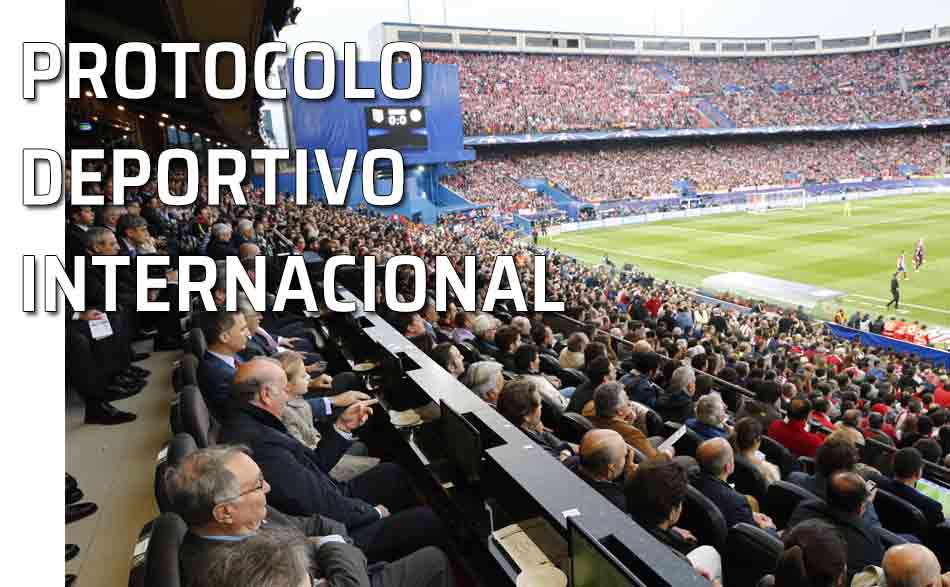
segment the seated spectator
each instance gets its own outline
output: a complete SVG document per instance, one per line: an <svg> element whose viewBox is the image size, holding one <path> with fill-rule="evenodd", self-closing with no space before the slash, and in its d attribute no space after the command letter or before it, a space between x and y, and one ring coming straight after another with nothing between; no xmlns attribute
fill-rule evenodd
<svg viewBox="0 0 950 587"><path fill-rule="evenodd" d="M470 313L461 311L456 314L454 324L454 328L452 336L453 341L457 343L470 342L475 341L475 334L473 333L474 323L474 316Z"/></svg>
<svg viewBox="0 0 950 587"><path fill-rule="evenodd" d="M430 354L433 360L455 378L460 378L465 372L464 360L458 349L452 343L442 343L435 346Z"/></svg>
<svg viewBox="0 0 950 587"><path fill-rule="evenodd" d="M589 418L592 424L598 428L612 430L618 433L628 445L640 451L648 459L657 458L660 454L642 431L634 425L637 415L631 406L623 386L617 382L608 382L600 385L595 392L592 402L594 407L593 414ZM665 454L670 458L675 454L671 446Z"/></svg>
<svg viewBox="0 0 950 587"><path fill-rule="evenodd" d="M738 421L732 435L732 443L736 455L741 456L754 465L766 480L770 484L781 479L781 472L776 465L766 460L764 455L759 450L763 429L761 424L756 418L748 417Z"/></svg>
<svg viewBox="0 0 950 587"><path fill-rule="evenodd" d="M941 503L923 494L916 489L917 482L923 477L924 461L919 451L915 448L904 448L897 451L894 458L894 479L883 488L917 507L924 515L930 527L944 523L943 507Z"/></svg>
<svg viewBox="0 0 950 587"><path fill-rule="evenodd" d="M864 432L865 437L893 446L894 444L893 438L883 430L885 417L875 411L868 415L868 425Z"/></svg>
<svg viewBox="0 0 950 587"><path fill-rule="evenodd" d="M864 446L864 436L858 426L861 422L861 410L852 409L845 411L841 418L835 425L835 429L843 432L848 435L856 446Z"/></svg>
<svg viewBox="0 0 950 587"><path fill-rule="evenodd" d="M493 356L509 371L517 372L518 369L515 362L514 353L521 345L521 335L518 329L510 325L499 327L495 336L495 345L499 348Z"/></svg>
<svg viewBox="0 0 950 587"><path fill-rule="evenodd" d="M634 353L632 358L634 368L620 380L626 387L629 398L633 401L651 408L655 408L658 394L663 391L653 382L660 364L660 356L651 351Z"/></svg>
<svg viewBox="0 0 950 587"><path fill-rule="evenodd" d="M516 426L541 448L556 458L562 461L573 455L577 451L570 444L559 439L549 430L544 427L541 420L541 393L532 381L524 379L517 379L506 383L502 390L497 403L498 411L510 422Z"/></svg>
<svg viewBox="0 0 950 587"><path fill-rule="evenodd" d="M722 581L721 557L714 547L706 545L697 547L697 540L692 534L675 526L681 515L688 485L687 472L676 462L648 461L638 467L626 487L627 509L634 520L657 539L685 557L698 572L710 581Z"/></svg>
<svg viewBox="0 0 950 587"><path fill-rule="evenodd" d="M586 373L589 381L578 386L570 398L566 411L582 414L588 416L593 413L591 405L595 390L604 383L613 382L617 376L614 366L606 356L601 356L592 360L587 366Z"/></svg>
<svg viewBox="0 0 950 587"><path fill-rule="evenodd" d="M496 333L498 329L498 320L491 316L486 314L481 314L473 321L472 331L475 337L475 342L482 354L493 356L498 352L498 348L495 342Z"/></svg>
<svg viewBox="0 0 950 587"><path fill-rule="evenodd" d="M755 387L756 400L752 401L746 400L735 416L739 419L750 417L756 418L762 426L762 430L768 430L773 421L784 419L779 407L781 400L778 386L773 382L763 382Z"/></svg>
<svg viewBox="0 0 950 587"><path fill-rule="evenodd" d="M366 560L357 549L342 541L330 540L323 544L327 547L315 551L327 556L333 556L333 562L323 558L324 565L330 567L331 572L323 572L322 568L311 569L321 563L310 555L310 544L306 538L296 531L288 529L250 535L236 542L210 541L214 546L203 551L197 569L182 572L182 584L188 587L222 587L239 584L267 585L271 587L310 587L316 581L369 581L368 575L357 571L360 559Z"/></svg>
<svg viewBox="0 0 950 587"><path fill-rule="evenodd" d="M281 420L290 435L312 450L316 449L322 436L320 432L314 424L315 420L312 406L304 397L309 389L310 377L306 370L302 355L293 351L284 351L275 356L284 370L288 381L287 393L289 398L281 415ZM367 448L360 442L354 442L340 460L330 471L330 476L339 481L346 481L367 471L379 463L379 459L367 456ZM342 408L357 401L371 399L367 395L360 392L346 392L333 398ZM320 420L326 419L330 412L320 413Z"/></svg>
<svg viewBox="0 0 950 587"><path fill-rule="evenodd" d="M498 398L505 384L502 365L494 361L482 361L471 364L464 377L463 381L472 391L488 404L495 406Z"/></svg>
<svg viewBox="0 0 950 587"><path fill-rule="evenodd" d="M520 378L530 381L535 384L536 388L553 404L563 409L567 407L569 402L568 397L575 392L574 388L559 390L560 382L556 377L541 375L539 371L540 367L540 359L535 345L521 345L513 355L515 372L521 374Z"/></svg>
<svg viewBox="0 0 950 587"><path fill-rule="evenodd" d="M805 520L814 519L823 520L834 526L847 544L848 583L852 576L869 565L880 565L884 554L884 549L878 534L865 521L863 515L868 504L873 501L873 495L867 489L865 482L857 473L846 471L838 471L830 477L826 491L827 501L811 500L800 503L791 516L788 524L791 529Z"/></svg>
<svg viewBox="0 0 950 587"><path fill-rule="evenodd" d="M771 519L765 514L753 512L749 499L732 488L726 481L735 469L734 454L730 444L724 439L718 438L703 442L697 450L696 457L700 467L700 473L692 480L691 484L718 507L726 522L727 528L739 523L748 523L768 531L775 531L775 526Z"/></svg>
<svg viewBox="0 0 950 587"><path fill-rule="evenodd" d="M288 535L299 540L306 558L313 557L304 566L304 575L309 567L315 578L325 579L331 584L347 581L357 584L390 585L416 585L420 584L451 585L451 574L445 554L435 548L427 547L387 564L376 564L369 568L364 554L351 544L344 525L323 516L287 516L267 504L267 495L271 489L262 472L243 446L221 446L192 453L167 472L165 482L173 510L181 516L189 528L179 551L183 585L190 586L207 585L272 584L252 582L249 575L231 576L231 582L217 582L210 577L231 575L218 567L216 558L245 542L249 548L235 551L246 557L279 560L280 552L252 548L262 537ZM287 583L294 587L301 583Z"/></svg>
<svg viewBox="0 0 950 587"><path fill-rule="evenodd" d="M584 351L589 342L587 335L580 332L575 332L570 335L567 340L566 346L561 352L559 358L560 366L563 368L584 369Z"/></svg>
<svg viewBox="0 0 950 587"><path fill-rule="evenodd" d="M275 507L290 515L323 514L343 522L354 541L366 554L370 561L395 559L427 546L440 546L444 539L441 523L430 509L413 506L413 493L408 476L397 464L382 463L347 482L334 482L327 474L336 464L352 443L352 432L364 424L372 409L361 402L350 405L323 434L316 450L311 450L288 434L280 419L287 400L287 378L279 363L269 358L257 358L240 366L234 380L234 396L237 406L222 428L221 443L246 443L254 452L257 463L271 484L271 498Z"/></svg>
<svg viewBox="0 0 950 587"><path fill-rule="evenodd" d="M233 232L230 224L218 223L211 227L211 239L208 243L208 256L217 261L231 257L236 257L239 255L237 247L231 243L231 237Z"/></svg>
<svg viewBox="0 0 950 587"><path fill-rule="evenodd" d="M198 315L199 326L205 338L207 349L204 356L200 358L197 375L200 390L211 412L219 418L224 418L229 411L231 386L238 365L242 362L237 354L245 349L249 336L245 317L242 313L220 310L203 312Z"/></svg>
<svg viewBox="0 0 950 587"><path fill-rule="evenodd" d="M788 476L788 481L802 487L822 499L826 499L826 493L829 479L837 472L855 471L859 463L859 454L855 445L851 442L850 435L839 434L831 435L823 442L816 452L815 461L815 472L812 476L800 471L793 472ZM872 528L881 526L874 504L870 503L865 509L863 514L865 522Z"/></svg>
<svg viewBox="0 0 950 587"><path fill-rule="evenodd" d="M847 570L847 559L846 544L832 525L820 520L805 520L786 532L783 538L784 550L779 559L774 575L775 580L774 587L844 587Z"/></svg>
<svg viewBox="0 0 950 587"><path fill-rule="evenodd" d="M695 405L696 417L688 419L685 424L705 440L713 438L727 438L733 430L727 423L726 407L719 393L710 393L699 398Z"/></svg>
<svg viewBox="0 0 950 587"><path fill-rule="evenodd" d="M696 386L696 380L695 371L690 366L682 366L675 369L672 374L666 392L659 396L656 403L656 410L664 420L684 424L694 413L693 402Z"/></svg>
<svg viewBox="0 0 950 587"><path fill-rule="evenodd" d="M548 355L556 359L558 356L554 349L554 343L555 341L553 333L550 327L540 322L534 325L531 330L531 337L535 345L538 347L539 353Z"/></svg>
<svg viewBox="0 0 950 587"><path fill-rule="evenodd" d="M940 463L942 458L943 452L941 445L935 438L922 438L914 443L913 447L920 452L924 460L934 463Z"/></svg>
<svg viewBox="0 0 950 587"><path fill-rule="evenodd" d="M922 545L909 543L894 546L888 549L884 556L882 567L870 566L855 576L851 587L950 587L950 572L941 575L940 561L930 549Z"/></svg>
<svg viewBox="0 0 950 587"><path fill-rule="evenodd" d="M768 429L768 436L772 438L787 448L792 454L799 456L814 457L823 440L823 436L807 431L807 419L811 411L811 404L807 399L799 398L791 401L787 415L787 421L775 420Z"/></svg>
<svg viewBox="0 0 950 587"><path fill-rule="evenodd" d="M595 429L585 433L579 447L579 457L572 468L576 474L620 509L626 513L627 505L624 490L625 483L632 477L637 468L634 458L635 453L632 449L616 431L605 429Z"/></svg>

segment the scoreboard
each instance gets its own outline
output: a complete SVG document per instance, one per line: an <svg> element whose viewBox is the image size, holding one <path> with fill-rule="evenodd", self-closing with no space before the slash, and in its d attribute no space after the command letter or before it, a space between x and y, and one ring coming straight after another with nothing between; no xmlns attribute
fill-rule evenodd
<svg viewBox="0 0 950 587"><path fill-rule="evenodd" d="M429 145L425 108L420 106L399 107L393 106L375 106L365 108L365 116L367 132L367 145L369 149L383 148L400 149L427 149Z"/></svg>

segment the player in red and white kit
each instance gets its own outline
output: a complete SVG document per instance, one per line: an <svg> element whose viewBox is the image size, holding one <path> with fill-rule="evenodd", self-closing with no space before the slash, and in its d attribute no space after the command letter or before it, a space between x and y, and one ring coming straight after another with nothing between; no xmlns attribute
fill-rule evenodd
<svg viewBox="0 0 950 587"><path fill-rule="evenodd" d="M915 268L915 272L919 272L920 268L924 263L924 257L925 253L924 246L924 242L922 238L918 240L915 249L913 260Z"/></svg>

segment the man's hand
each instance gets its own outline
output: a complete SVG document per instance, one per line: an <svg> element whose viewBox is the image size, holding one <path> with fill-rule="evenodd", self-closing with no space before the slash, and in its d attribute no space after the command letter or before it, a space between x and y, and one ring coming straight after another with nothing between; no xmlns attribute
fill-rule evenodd
<svg viewBox="0 0 950 587"><path fill-rule="evenodd" d="M635 473L638 468L638 465L635 461L635 452L633 448L628 445L625 457L625 463L624 470L625 478L629 480Z"/></svg>
<svg viewBox="0 0 950 587"><path fill-rule="evenodd" d="M371 399L369 395L359 391L348 391L329 398L334 407L347 407L356 402Z"/></svg>
<svg viewBox="0 0 950 587"><path fill-rule="evenodd" d="M319 373L323 373L327 367L327 363L323 361L318 361L304 367L308 374Z"/></svg>
<svg viewBox="0 0 950 587"><path fill-rule="evenodd" d="M375 506L375 508L379 514L381 519L382 519L386 518L390 516L390 512L389 511L384 505L380 504L380 505Z"/></svg>
<svg viewBox="0 0 950 587"><path fill-rule="evenodd" d="M279 343L279 347L280 346L291 349L295 348L297 344L304 342L304 339L299 337L292 337L290 338L282 338Z"/></svg>
<svg viewBox="0 0 950 587"><path fill-rule="evenodd" d="M753 517L757 525L762 529L775 528L774 523L769 516L761 513L753 513Z"/></svg>
<svg viewBox="0 0 950 587"><path fill-rule="evenodd" d="M105 313L95 309L90 309L83 312L79 313L79 319L83 321L92 321L107 317Z"/></svg>
<svg viewBox="0 0 950 587"><path fill-rule="evenodd" d="M698 542L695 536L689 531L685 529L673 526L670 531L677 535L683 540L694 543Z"/></svg>
<svg viewBox="0 0 950 587"><path fill-rule="evenodd" d="M319 390L326 390L331 388L332 384L332 377L326 374L321 374L321 375L311 380L308 386L309 388ZM342 404L333 404L336 405L344 405Z"/></svg>
<svg viewBox="0 0 950 587"><path fill-rule="evenodd" d="M559 388L561 387L561 383L560 379L552 375L544 375L544 376L555 388Z"/></svg>
<svg viewBox="0 0 950 587"><path fill-rule="evenodd" d="M362 426L373 412L372 408L364 402L360 401L349 406L337 419L336 424L342 430L350 433Z"/></svg>

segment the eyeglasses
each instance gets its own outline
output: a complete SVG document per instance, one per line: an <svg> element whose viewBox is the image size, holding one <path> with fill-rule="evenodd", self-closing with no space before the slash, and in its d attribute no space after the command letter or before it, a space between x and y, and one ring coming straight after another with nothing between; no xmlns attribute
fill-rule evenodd
<svg viewBox="0 0 950 587"><path fill-rule="evenodd" d="M248 494L263 490L265 482L263 475L261 475L258 479L255 485L251 488L238 494L236 497L223 500L219 502L215 505L220 505L224 503L227 503L239 500L242 497Z"/></svg>

